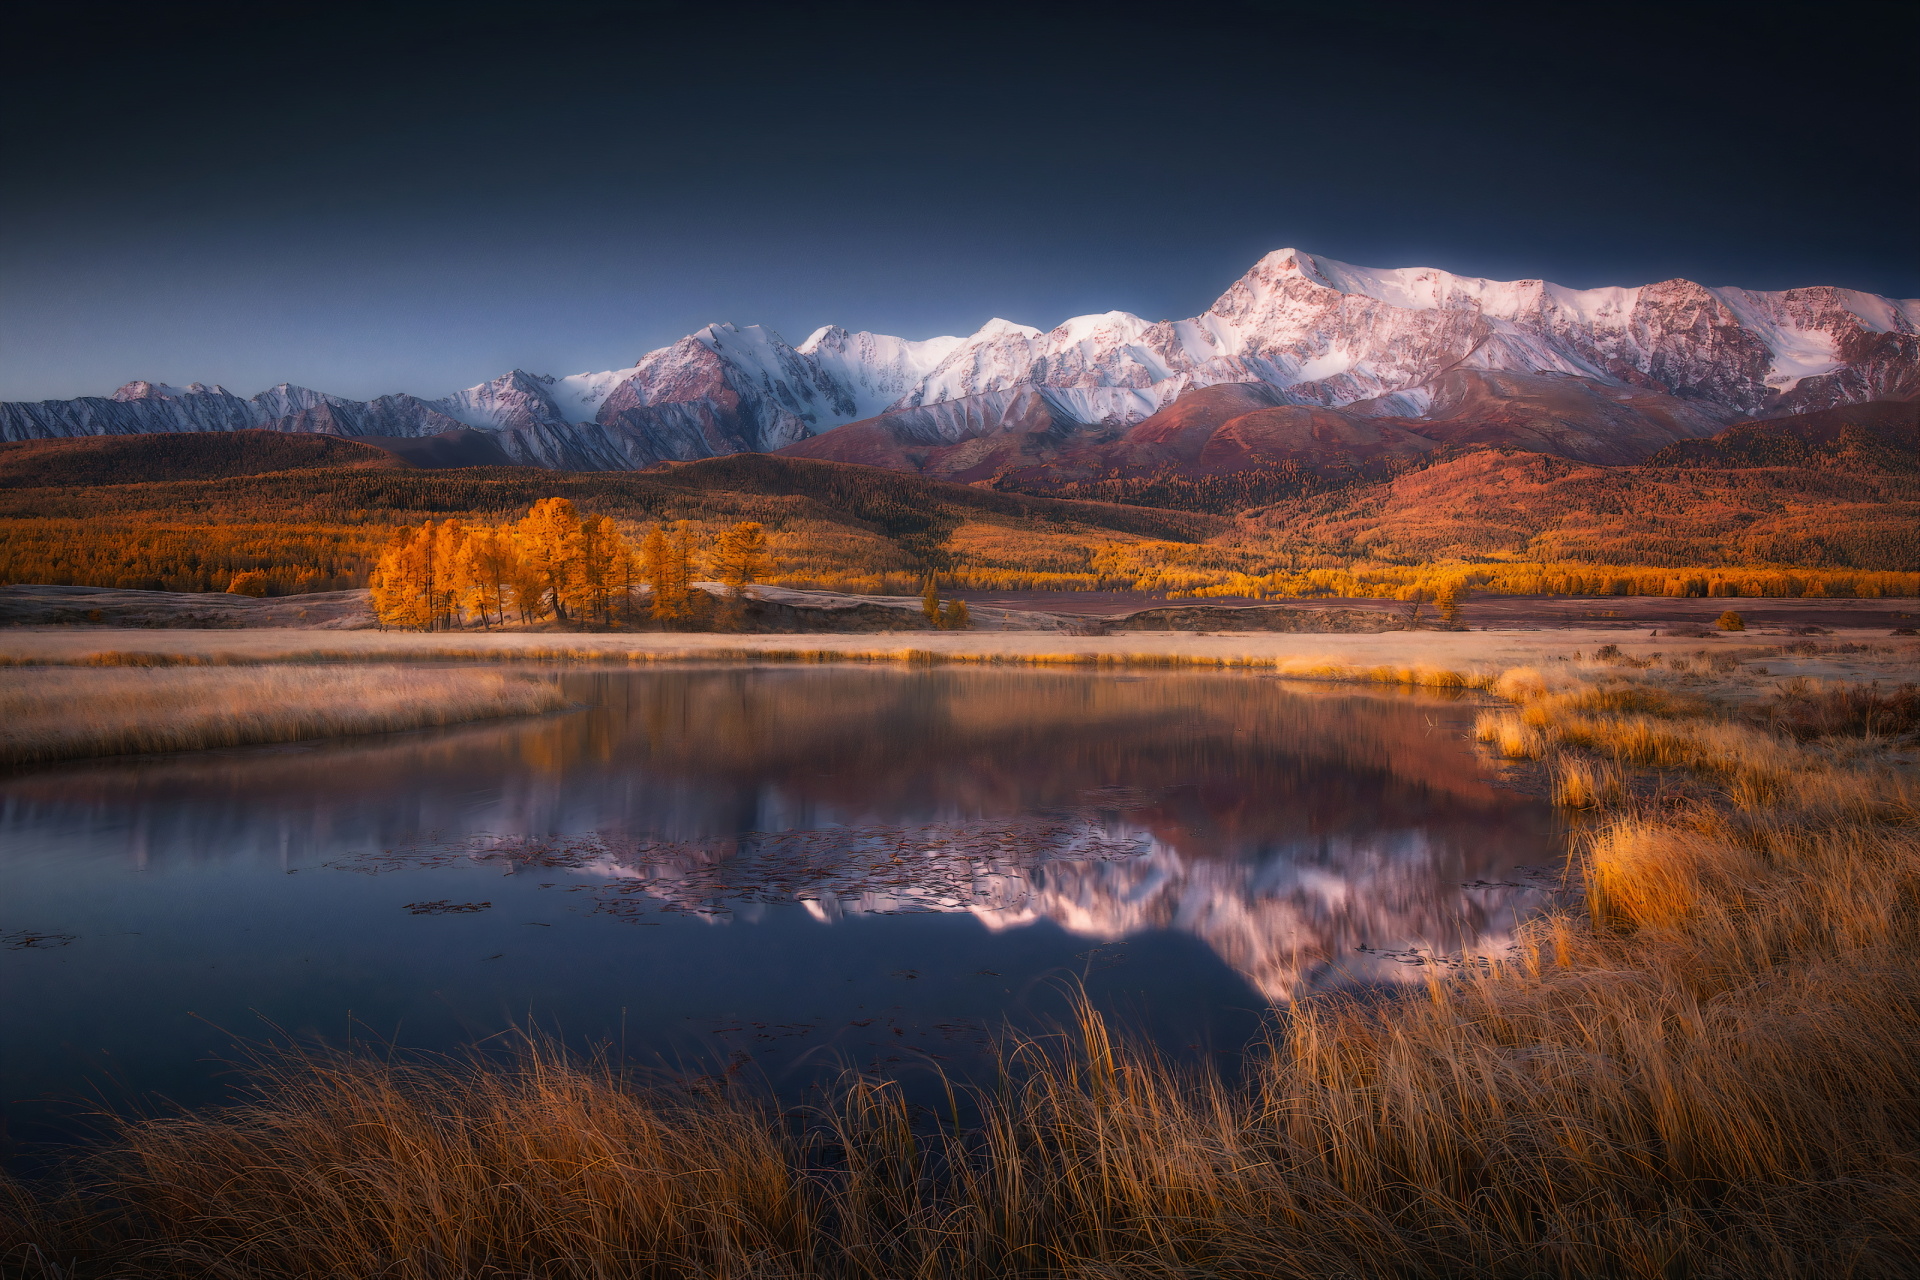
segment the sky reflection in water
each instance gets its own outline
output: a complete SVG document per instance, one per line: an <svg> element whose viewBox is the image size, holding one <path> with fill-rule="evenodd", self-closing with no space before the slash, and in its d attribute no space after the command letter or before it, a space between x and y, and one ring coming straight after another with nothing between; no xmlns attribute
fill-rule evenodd
<svg viewBox="0 0 1920 1280"><path fill-rule="evenodd" d="M33 770L0 778L0 937L43 941L0 951L0 1092L18 1137L46 1133L45 1096L216 1100L233 1040L283 1032L450 1048L529 1023L693 1071L747 1066L786 1087L840 1062L897 1071L919 1063L965 1073L998 1027L1058 1021L1068 980L1082 979L1097 1003L1178 1053L1231 1052L1299 991L1419 978L1389 953L1416 947L1497 951L1546 893L1519 886L1550 882L1562 838L1545 805L1494 785L1464 740L1473 708L1438 696L1292 684L1247 674L738 668L568 675L586 709L535 720L295 747L214 752Z"/></svg>

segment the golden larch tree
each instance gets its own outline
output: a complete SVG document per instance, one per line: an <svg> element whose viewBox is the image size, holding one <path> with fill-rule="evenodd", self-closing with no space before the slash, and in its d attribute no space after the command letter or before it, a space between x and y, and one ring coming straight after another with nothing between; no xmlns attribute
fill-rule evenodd
<svg viewBox="0 0 1920 1280"><path fill-rule="evenodd" d="M571 571L565 589L565 601L578 620L596 619L603 625L611 625L616 595L623 592L626 575L624 564L632 558L629 549L612 520L604 515L589 515L581 518L570 538Z"/></svg>
<svg viewBox="0 0 1920 1280"><path fill-rule="evenodd" d="M715 576L720 580L729 596L737 600L745 596L747 586L766 575L769 563L766 534L763 526L756 522L743 522L722 533L716 541L713 562Z"/></svg>
<svg viewBox="0 0 1920 1280"><path fill-rule="evenodd" d="M570 500L556 497L539 500L514 527L516 549L528 571L524 585L534 589L536 615L550 611L562 622L568 620L567 604L575 589L574 580L578 570L578 536L582 520Z"/></svg>
<svg viewBox="0 0 1920 1280"><path fill-rule="evenodd" d="M711 559L712 570L723 586L723 602L717 625L721 630L739 630L744 624L748 586L766 573L768 563L767 542L763 526L756 522L742 522L721 533L715 542Z"/></svg>
<svg viewBox="0 0 1920 1280"><path fill-rule="evenodd" d="M483 527L471 531L463 546L458 566L458 576L463 588L465 605L479 616L483 625L506 624L505 608L512 597L514 578L520 570L512 537L500 527Z"/></svg>
<svg viewBox="0 0 1920 1280"><path fill-rule="evenodd" d="M657 525L649 531L641 549L639 573L651 590L651 611L654 621L669 626L682 626L693 618L695 611L692 583L692 531L687 521L679 521L670 530Z"/></svg>
<svg viewBox="0 0 1920 1280"><path fill-rule="evenodd" d="M386 550L380 555L370 576L370 596L376 618L381 626L430 631L434 618L432 599L433 576L432 559L434 532L430 524L397 531Z"/></svg>
<svg viewBox="0 0 1920 1280"><path fill-rule="evenodd" d="M430 523L425 528L430 531L431 545L428 567L429 577L429 605L435 629L453 629L461 624L465 590L460 565L468 530L459 519L449 519L436 526Z"/></svg>

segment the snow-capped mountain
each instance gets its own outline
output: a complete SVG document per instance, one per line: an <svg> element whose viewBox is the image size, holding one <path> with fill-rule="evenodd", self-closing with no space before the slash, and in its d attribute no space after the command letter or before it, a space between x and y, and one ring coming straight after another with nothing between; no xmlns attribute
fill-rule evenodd
<svg viewBox="0 0 1920 1280"><path fill-rule="evenodd" d="M1706 435L1733 421L1920 395L1920 304L1829 286L1766 293L1676 280L1632 288L1570 289L1543 281L1491 282L1428 268L1365 269L1289 249L1268 254L1197 318L1152 323L1121 311L1073 318L1047 332L995 318L972 335L915 341L824 326L796 348L760 326L711 325L622 369L557 378L520 371L432 400L399 393L363 403L284 384L245 400L219 387L131 382L108 398L0 404L0 439L13 440L96 434L260 428L357 436L428 436L468 428L490 433L515 461L576 469L621 469L669 460L792 447L859 420L870 439L948 446L996 434L1115 433L1155 417L1190 390L1245 383L1264 405L1338 411L1343 421L1383 420L1421 440L1472 440L1496 412L1519 422L1519 443L1609 461L1627 461L1677 439ZM852 436L800 451L861 459Z"/></svg>

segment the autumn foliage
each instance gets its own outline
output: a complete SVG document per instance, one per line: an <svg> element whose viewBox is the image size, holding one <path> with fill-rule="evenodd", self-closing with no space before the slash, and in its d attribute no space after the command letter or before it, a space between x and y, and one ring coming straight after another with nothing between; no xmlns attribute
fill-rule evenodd
<svg viewBox="0 0 1920 1280"><path fill-rule="evenodd" d="M710 567L736 617L747 587L764 575L769 564L763 527L750 521L736 524L705 546L689 521L651 528L636 549L610 516L579 512L569 499L555 497L537 501L519 521L498 525L476 525L454 518L398 530L370 573L370 591L376 618L385 627L428 631L550 621L559 625L603 629L645 620L671 628L705 620L713 608L711 597L694 586L699 567Z"/></svg>
<svg viewBox="0 0 1920 1280"><path fill-rule="evenodd" d="M914 596L932 573L951 591L1118 590L1189 597L1430 599L1442 617L1467 593L1736 596L1920 596L1920 481L1889 466L1603 468L1529 453L1474 452L1375 483L1304 495L1235 516L1008 493L847 464L748 454L627 473L572 473L508 467L414 470L388 465L344 465L329 445L289 462L282 441L205 442L185 436L136 444L51 442L0 456L0 580L207 593L257 572L271 596L372 586L377 562L391 561L379 588L402 625L626 625L643 594L652 623L683 628L730 624L728 564L747 562L751 580L855 593ZM109 484L146 466L177 477L203 467L207 478ZM703 574L721 581L720 599L691 586ZM758 535L738 545L722 536L750 524Z"/></svg>

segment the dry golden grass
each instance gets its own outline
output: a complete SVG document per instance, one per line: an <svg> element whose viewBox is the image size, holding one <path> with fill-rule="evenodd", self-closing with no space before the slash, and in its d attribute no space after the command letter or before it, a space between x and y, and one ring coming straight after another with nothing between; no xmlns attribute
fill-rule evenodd
<svg viewBox="0 0 1920 1280"><path fill-rule="evenodd" d="M1275 672L1288 678L1447 688L1484 688L1490 678L1422 664L1357 664L1329 659L1296 658L1240 653L1165 653L1148 644L1103 651L1008 650L988 648L855 647L813 648L789 646L747 647L711 644L622 649L544 644L472 650L457 647L395 651L341 649L317 650L258 657L179 655L146 651L101 651L38 665L138 668L224 667L275 664L468 660L566 662L622 661L632 664L704 662L883 663L1038 666L1047 667L1251 669Z"/></svg>
<svg viewBox="0 0 1920 1280"><path fill-rule="evenodd" d="M1920 786L1885 744L1801 743L1740 721L1750 688L1653 667L1636 674L1562 664L1510 672L1495 684L1515 705L1482 732L1525 742L1589 813L1581 862L1587 907L1537 920L1510 957L1433 969L1426 990L1384 999L1302 1001L1234 1084L1120 1044L1090 1015L1074 1044L1010 1045L1001 1083L967 1099L968 1124L914 1114L892 1085L854 1080L807 1122L781 1115L741 1092L655 1093L533 1045L516 1067L294 1055L266 1063L254 1102L228 1111L127 1123L62 1196L16 1211L10 1259L22 1275L289 1277L816 1280L1135 1280L1374 1277L1895 1280L1920 1271ZM1628 771L1651 763L1690 785L1656 805L1633 799Z"/></svg>
<svg viewBox="0 0 1920 1280"><path fill-rule="evenodd" d="M1673 640L1626 638L1617 630L1239 634L1141 633L1093 637L1027 632L917 632L899 636L864 634L753 635L649 634L421 633L272 630L118 630L70 627L0 631L0 665L178 665L437 662L603 662L637 664L690 661L901 661L1075 665L1237 666L1300 678L1332 678L1345 670L1426 672L1436 685L1486 686L1515 669L1551 673L1559 688L1603 677L1613 668L1564 661L1609 645L1637 664L1674 649ZM1861 682L1895 675L1899 663L1920 663L1920 642L1826 647L1870 651L1769 658L1769 665L1780 675Z"/></svg>
<svg viewBox="0 0 1920 1280"><path fill-rule="evenodd" d="M646 665L689 662L886 663L1000 665L1090 669L1175 668L1253 670L1292 678L1445 688L1482 688L1517 662L1541 661L1613 632L1509 633L1392 632L1354 635L1142 633L1090 638L1031 632L910 633L897 638L873 634L728 636L659 634L568 636L515 633L413 633L262 631L103 632L66 630L0 633L0 666L191 666L429 662L583 662Z"/></svg>
<svg viewBox="0 0 1920 1280"><path fill-rule="evenodd" d="M293 667L229 668L93 669L17 667L0 670L0 763L20 763L128 753L188 750L400 730L551 710L566 704L554 681L518 673L463 669Z"/></svg>
<svg viewBox="0 0 1920 1280"><path fill-rule="evenodd" d="M1547 740L1539 730L1522 722L1521 718L1509 712L1495 711L1483 711L1476 716L1474 731L1475 740L1492 746L1505 760L1536 759L1547 750Z"/></svg>
<svg viewBox="0 0 1920 1280"><path fill-rule="evenodd" d="M1587 809L1618 802L1628 794L1628 779L1625 771L1614 763L1578 758L1556 760L1553 775L1554 796L1555 802L1569 809Z"/></svg>

